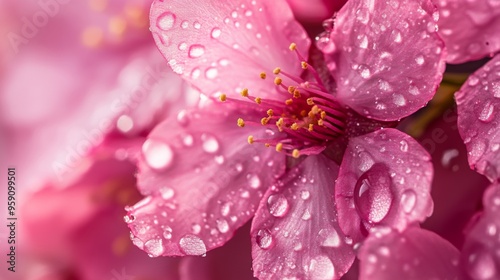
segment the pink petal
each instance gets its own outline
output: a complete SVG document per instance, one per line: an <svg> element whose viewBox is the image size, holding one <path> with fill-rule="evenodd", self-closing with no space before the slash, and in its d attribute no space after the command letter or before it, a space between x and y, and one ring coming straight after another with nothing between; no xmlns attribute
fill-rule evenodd
<svg viewBox="0 0 500 280"><path fill-rule="evenodd" d="M273 68L279 67L295 75L299 75L302 70L296 56L288 50L290 43L295 42L302 53L307 54L310 43L304 30L294 19L290 9L284 0L279 0L270 2L258 0L243 0L224 2L212 0L199 0L188 2L182 0L164 1L155 0L151 12L151 31L160 50L174 71L192 83L203 92L211 95L215 93L236 94L244 88L249 88L251 93L257 96L265 96L274 91L275 85L271 82L260 79L259 74L264 71L271 75Z"/></svg>
<svg viewBox="0 0 500 280"><path fill-rule="evenodd" d="M439 33L445 42L448 50L447 62L456 64L479 59L499 51L500 49L500 18L500 3L495 0L442 0L440 1L434 0L439 9L440 16L438 21L439 29Z"/></svg>
<svg viewBox="0 0 500 280"><path fill-rule="evenodd" d="M338 171L338 167L335 162L323 156L309 156L299 165L290 171L277 184L270 188L264 196L258 209L252 225L252 248L254 275L260 279L286 278L291 279L339 279L350 267L354 259L354 253L350 245L352 241L346 238L337 223L336 207L333 200L334 184Z"/></svg>
<svg viewBox="0 0 500 280"><path fill-rule="evenodd" d="M377 232L366 239L359 252L358 256L360 260L360 280L368 279L373 280L398 279L430 279L451 280L458 279L460 274L458 266L459 251L447 241L434 233L417 227L410 227L401 233L397 231L381 232Z"/></svg>
<svg viewBox="0 0 500 280"><path fill-rule="evenodd" d="M328 59L332 60L330 68L338 86L338 98L358 112L368 117L386 121L399 119L409 115L424 106L433 96L441 80L445 65L444 58L443 44L436 31L437 27L432 15L434 9L429 0L384 1L380 0L369 1L351 0L339 11L334 30L330 37L334 44L335 49L325 50Z"/></svg>
<svg viewBox="0 0 500 280"><path fill-rule="evenodd" d="M433 170L429 154L411 137L395 129L383 129L369 134L351 139L346 150L336 185L336 201L339 211L339 223L345 233L357 242L362 240L369 229L376 225L388 226L402 231L410 224L414 222L421 222L432 213L432 203L430 192Z"/></svg>
<svg viewBox="0 0 500 280"><path fill-rule="evenodd" d="M500 98L500 55L498 55L484 66L469 77L467 81L455 95L458 108L458 125L460 133L467 147L470 166L478 172L486 176L491 180L495 180L499 178L500 174L500 154L498 151L500 148L500 129L498 129L498 124L500 117L497 113L500 108L500 103L497 98Z"/></svg>
<svg viewBox="0 0 500 280"><path fill-rule="evenodd" d="M500 276L500 226L500 184L497 182L490 186L486 191L483 198L484 212L477 223L473 227L468 234L463 248L461 261L466 273L473 279L498 279Z"/></svg>
<svg viewBox="0 0 500 280"><path fill-rule="evenodd" d="M345 4L346 0L314 0L310 1L298 0L287 0L293 12L295 17L299 20L308 23L320 23L324 20L329 18Z"/></svg>
<svg viewBox="0 0 500 280"><path fill-rule="evenodd" d="M129 209L129 213L126 219L134 236L133 240L136 245L153 256L203 255L208 250L221 246L232 237L234 231L245 223L252 217L265 190L284 170L284 155L260 145L248 145L247 135L262 129L248 125L243 129L236 125L238 116L244 117L243 113L226 110L225 104L216 103L202 109L185 112L185 116L177 120L168 119L153 131L143 146L143 157L139 163L139 189L146 198ZM260 134L253 133L257 138Z"/></svg>

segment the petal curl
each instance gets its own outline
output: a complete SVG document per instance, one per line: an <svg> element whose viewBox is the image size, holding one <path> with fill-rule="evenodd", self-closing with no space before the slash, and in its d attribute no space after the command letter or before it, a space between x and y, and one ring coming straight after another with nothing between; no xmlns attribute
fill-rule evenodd
<svg viewBox="0 0 500 280"><path fill-rule="evenodd" d="M324 20L330 17L337 11L345 4L347 0L315 0L311 1L297 0L287 0L293 12L295 17L300 21L307 23L320 23Z"/></svg>
<svg viewBox="0 0 500 280"><path fill-rule="evenodd" d="M274 84L266 83L258 75L264 71L270 74L274 68L280 67L295 75L300 74L302 70L299 61L295 59L295 55L288 50L290 43L295 42L302 53L307 54L310 42L303 28L294 20L292 12L284 0L279 0L270 2L258 0L242 0L226 2L211 0L199 0L188 2L182 0L168 1L155 0L151 10L151 29L157 45L173 70L195 85L201 91L210 95L215 93L236 94L244 88L248 88L258 96L265 96L274 91Z"/></svg>
<svg viewBox="0 0 500 280"><path fill-rule="evenodd" d="M484 211L477 222L468 233L462 252L461 264L465 271L471 279L498 279L500 275L500 218L499 214L500 210L500 185L497 181L486 190L483 197Z"/></svg>
<svg viewBox="0 0 500 280"><path fill-rule="evenodd" d="M178 120L168 119L154 130L149 136L143 147L143 157L139 162L138 186L145 199L130 208L126 219L134 236L133 241L139 247L154 256L204 255L208 250L221 246L232 237L235 230L244 224L252 217L265 190L283 171L285 156L263 146L247 144L247 135L252 131L252 127L239 128L236 124L237 117L243 116L243 112L228 111L220 107L225 105L217 103L201 109L197 109L188 113Z"/></svg>
<svg viewBox="0 0 500 280"><path fill-rule="evenodd" d="M341 165L337 182L335 199L338 206L339 218L339 223L345 233L355 240L355 242L361 241L372 227L378 225L388 226L403 231L408 224L422 221L431 214L433 205L430 192L433 170L429 155L419 143L409 136L395 129L384 129L369 134L351 139L349 143Z"/></svg>
<svg viewBox="0 0 500 280"><path fill-rule="evenodd" d="M360 266L360 280L409 279L431 279L452 280L459 279L460 269L457 267L460 255L458 250L447 241L434 233L417 227L410 227L401 233L397 231L381 232L377 232L366 239L359 252Z"/></svg>
<svg viewBox="0 0 500 280"><path fill-rule="evenodd" d="M441 80L445 65L444 60L445 55L444 46L436 31L437 26L433 16L434 8L428 0L385 1L381 0L365 1L353 0L347 2L339 12L334 29L330 37L336 49L332 54L326 54L328 60L332 60L332 74L336 81L338 88L337 97L359 113L371 118L386 121L398 120L414 112L424 106L433 96Z"/></svg>
<svg viewBox="0 0 500 280"><path fill-rule="evenodd" d="M346 239L337 222L336 209L333 199L334 183L338 173L338 164L322 155L317 156L309 156L299 165L285 175L277 184L270 188L264 196L258 209L252 225L252 248L254 275L260 279L338 279L348 271L354 259L354 252L350 244L353 240Z"/></svg>
<svg viewBox="0 0 500 280"><path fill-rule="evenodd" d="M440 16L438 21L439 33L445 42L448 51L447 62L457 64L482 58L499 51L500 49L500 8L500 3L495 0L475 0L471 1L459 0L433 0L439 9Z"/></svg>
<svg viewBox="0 0 500 280"><path fill-rule="evenodd" d="M497 180L500 176L500 129L498 125L500 118L498 112L500 108L500 55L497 56L468 78L468 79L462 87L455 95L458 108L458 125L459 131L467 147L470 166L478 172L486 176L491 180Z"/></svg>

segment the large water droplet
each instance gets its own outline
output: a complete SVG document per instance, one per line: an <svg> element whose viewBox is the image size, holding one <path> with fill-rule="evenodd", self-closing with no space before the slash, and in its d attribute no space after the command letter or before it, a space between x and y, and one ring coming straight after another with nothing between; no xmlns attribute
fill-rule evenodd
<svg viewBox="0 0 500 280"><path fill-rule="evenodd" d="M370 223L377 223L383 220L387 215L392 205L393 200L392 183L387 166L384 164L376 163L366 172L361 175L356 184L354 191L354 200L357 211L362 219Z"/></svg>
<svg viewBox="0 0 500 280"><path fill-rule="evenodd" d="M284 195L280 194L275 194L277 195L272 195L268 197L267 203L270 214L276 217L282 217L286 215L289 209L289 205L288 201Z"/></svg>
<svg viewBox="0 0 500 280"><path fill-rule="evenodd" d="M335 276L335 270L334 266L332 262L327 256L321 255L311 260L309 267L309 279L333 279Z"/></svg>
<svg viewBox="0 0 500 280"><path fill-rule="evenodd" d="M206 78L211 79L215 79L218 75L218 70L216 68L212 67L208 68L205 72L205 74Z"/></svg>
<svg viewBox="0 0 500 280"><path fill-rule="evenodd" d="M493 115L494 109L494 107L492 103L490 102L486 102L486 103L481 111L479 115L479 120L486 123L491 121L493 119L494 113Z"/></svg>
<svg viewBox="0 0 500 280"><path fill-rule="evenodd" d="M213 28L211 32L211 37L214 39L216 39L220 37L221 33L222 33L220 29L216 27L217 28Z"/></svg>
<svg viewBox="0 0 500 280"><path fill-rule="evenodd" d="M219 149L219 143L218 141L213 135L209 134L202 134L201 138L202 142L202 146L204 151L208 153L216 153Z"/></svg>
<svg viewBox="0 0 500 280"><path fill-rule="evenodd" d="M306 190L302 190L300 193L301 197L303 200L307 200L310 196L310 192Z"/></svg>
<svg viewBox="0 0 500 280"><path fill-rule="evenodd" d="M403 209L404 212L409 213L415 208L416 204L417 196L415 192L413 190L409 189L409 190L404 191L401 197L401 205Z"/></svg>
<svg viewBox="0 0 500 280"><path fill-rule="evenodd" d="M222 233L227 233L229 231L229 227L228 222L224 219L218 219L216 222L218 230Z"/></svg>
<svg viewBox="0 0 500 280"><path fill-rule="evenodd" d="M322 246L325 247L335 247L335 248L340 246L341 242L339 235L336 230L332 228L333 229L323 229L318 233L320 240Z"/></svg>
<svg viewBox="0 0 500 280"><path fill-rule="evenodd" d="M156 257L160 256L164 253L165 249L163 246L162 241L161 239L151 239L144 244L144 248L147 253L152 257Z"/></svg>
<svg viewBox="0 0 500 280"><path fill-rule="evenodd" d="M334 42L330 39L330 33L328 32L323 32L315 38L315 43L317 48L323 52L328 54L334 52L335 50L335 46Z"/></svg>
<svg viewBox="0 0 500 280"><path fill-rule="evenodd" d="M269 230L267 229L262 229L258 231L256 238L256 242L259 247L263 249L268 249L272 246L274 241L272 236Z"/></svg>
<svg viewBox="0 0 500 280"><path fill-rule="evenodd" d="M180 247L183 252L187 255L195 255L200 256L206 254L207 251L205 243L198 237L197 236L188 234L181 238L179 242Z"/></svg>
<svg viewBox="0 0 500 280"><path fill-rule="evenodd" d="M160 29L165 30L165 31L170 29L174 26L176 18L176 17L173 13L167 12L165 12L158 17L157 21L157 25Z"/></svg>
<svg viewBox="0 0 500 280"><path fill-rule="evenodd" d="M197 44L195 44L191 46L189 50L189 57L193 58L197 58L202 56L205 52L205 47L201 45Z"/></svg>
<svg viewBox="0 0 500 280"><path fill-rule="evenodd" d="M147 139L142 146L142 150L145 160L150 167L154 169L161 170L171 166L174 156L173 150L171 149L169 145L159 140L151 139Z"/></svg>

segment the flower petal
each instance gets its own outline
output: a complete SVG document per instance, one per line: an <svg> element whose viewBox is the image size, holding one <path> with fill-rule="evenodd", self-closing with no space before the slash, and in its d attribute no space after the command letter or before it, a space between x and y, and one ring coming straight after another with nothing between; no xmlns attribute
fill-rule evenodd
<svg viewBox="0 0 500 280"><path fill-rule="evenodd" d="M260 279L282 278L293 279L338 279L348 271L354 259L354 253L352 249L337 223L336 208L333 200L334 184L338 171L338 167L335 162L323 156L309 156L299 165L292 170L265 194L258 209L252 225L252 248L254 275Z"/></svg>
<svg viewBox="0 0 500 280"><path fill-rule="evenodd" d="M310 1L298 0L287 0L293 12L295 17L299 20L306 23L320 23L325 19L329 18L345 4L346 0L314 0Z"/></svg>
<svg viewBox="0 0 500 280"><path fill-rule="evenodd" d="M434 8L428 0L383 1L379 0L368 1L354 0L349 2L339 11L334 30L330 37L336 49L332 54L326 54L335 66L331 69L338 86L338 98L361 114L368 117L386 121L399 119L409 115L424 106L433 96L441 80L445 65L444 60L444 45L436 31L437 27L432 15Z"/></svg>
<svg viewBox="0 0 500 280"><path fill-rule="evenodd" d="M279 0L271 2L258 0L244 0L225 2L210 0L199 0L188 2L182 0L168 1L155 0L151 10L151 31L160 50L174 71L192 83L203 92L210 95L217 93L234 94L248 87L255 95L263 96L275 90L274 83L260 79L259 74L264 71L270 74L274 68L280 67L295 75L301 74L301 64L288 49L290 43L295 42L302 53L307 54L310 43L304 30L294 19L290 9L284 0Z"/></svg>
<svg viewBox="0 0 500 280"><path fill-rule="evenodd" d="M379 232L367 238L361 248L358 255L360 260L360 280L368 279L372 280L395 279L435 279L450 280L459 279L460 271L458 267L459 251L447 241L434 233L417 227L410 227L401 233L397 231Z"/></svg>
<svg viewBox="0 0 500 280"><path fill-rule="evenodd" d="M488 188L483 197L484 208L484 212L477 223L468 234L462 253L462 265L469 276L473 279L498 279L500 276L500 256L498 252L500 252L500 217L498 214L500 211L500 183L495 183Z"/></svg>
<svg viewBox="0 0 500 280"><path fill-rule="evenodd" d="M139 247L154 256L204 255L206 251L222 245L231 238L235 230L244 224L252 217L265 190L284 170L284 155L262 146L247 144L247 133L254 129L249 125L242 129L235 124L238 116L243 116L242 112L222 110L225 104L216 103L204 108L188 112L176 121L169 118L152 132L143 146L143 157L139 162L138 188L146 198L129 209L126 219L134 236L133 241Z"/></svg>
<svg viewBox="0 0 500 280"><path fill-rule="evenodd" d="M470 1L460 0L445 0L438 1L434 0L439 9L440 17L438 22L439 28L439 32L446 44L448 52L447 62L456 64L479 59L496 52L500 50L500 19L500 2L493 0L474 0Z"/></svg>
<svg viewBox="0 0 500 280"><path fill-rule="evenodd" d="M500 119L500 115L497 113L500 109L500 103L497 98L500 98L500 55L497 56L480 69L470 76L466 82L462 87L455 95L458 108L458 125L460 133L467 147L470 166L478 172L486 176L491 180L497 180L500 176L500 130L498 126Z"/></svg>
<svg viewBox="0 0 500 280"><path fill-rule="evenodd" d="M357 242L362 240L369 229L376 225L385 225L403 231L409 223L422 221L432 213L432 201L430 195L430 190L433 173L433 169L429 154L411 137L395 129L383 129L369 134L351 139L346 150L336 185L336 201L339 211L339 223L345 233Z"/></svg>

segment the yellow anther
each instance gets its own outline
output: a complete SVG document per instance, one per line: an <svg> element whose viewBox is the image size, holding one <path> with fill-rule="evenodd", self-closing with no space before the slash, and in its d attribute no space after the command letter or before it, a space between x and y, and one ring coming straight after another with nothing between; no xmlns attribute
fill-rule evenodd
<svg viewBox="0 0 500 280"><path fill-rule="evenodd" d="M260 74L260 78L262 79L266 79L266 75L267 76L265 72L261 72Z"/></svg>
<svg viewBox="0 0 500 280"><path fill-rule="evenodd" d="M289 47L289 48L291 51L295 51L297 47L298 46L294 43L291 43Z"/></svg>
<svg viewBox="0 0 500 280"><path fill-rule="evenodd" d="M323 111L320 113L321 119L325 119L326 117L326 113L327 112Z"/></svg>
<svg viewBox="0 0 500 280"><path fill-rule="evenodd" d="M251 134L250 137L249 135L247 140L249 144L253 144L254 142L254 138Z"/></svg>
<svg viewBox="0 0 500 280"><path fill-rule="evenodd" d="M285 101L286 106L287 105L291 105L293 103L293 99L289 99Z"/></svg>
<svg viewBox="0 0 500 280"><path fill-rule="evenodd" d="M277 69L276 67L273 71L273 74L277 75L280 74L281 70L278 66Z"/></svg>
<svg viewBox="0 0 500 280"><path fill-rule="evenodd" d="M219 98L219 99L221 102L225 102L227 99L227 98L226 94L221 94Z"/></svg>
<svg viewBox="0 0 500 280"><path fill-rule="evenodd" d="M301 98L300 91L296 89L293 93L293 97L296 98L300 98L300 96Z"/></svg>
<svg viewBox="0 0 500 280"><path fill-rule="evenodd" d="M302 110L300 113L301 116L303 117L307 116L307 111L306 110Z"/></svg>
<svg viewBox="0 0 500 280"><path fill-rule="evenodd" d="M265 117L261 119L261 124L263 125L267 125L269 121L269 118L265 118Z"/></svg>
<svg viewBox="0 0 500 280"><path fill-rule="evenodd" d="M320 110L317 105L314 105L311 109L311 113L312 111L314 115L315 113L315 115L319 113L320 111Z"/></svg>
<svg viewBox="0 0 500 280"><path fill-rule="evenodd" d="M264 145L267 149L268 148L271 146L269 143L265 143Z"/></svg>
<svg viewBox="0 0 500 280"><path fill-rule="evenodd" d="M275 77L274 82L276 85L281 85L282 81L283 80L279 77Z"/></svg>
<svg viewBox="0 0 500 280"><path fill-rule="evenodd" d="M244 97L248 97L248 90L249 89L245 88L241 91L241 95Z"/></svg>
<svg viewBox="0 0 500 280"><path fill-rule="evenodd" d="M323 126L324 126L324 122L323 119L319 119L318 121L318 125Z"/></svg>
<svg viewBox="0 0 500 280"><path fill-rule="evenodd" d="M284 119L283 118L279 118L277 122L276 123L277 126L279 127L283 126L284 122Z"/></svg>
<svg viewBox="0 0 500 280"><path fill-rule="evenodd" d="M291 94L293 94L296 88L293 86L289 86L288 88L288 92Z"/></svg>
<svg viewBox="0 0 500 280"><path fill-rule="evenodd" d="M308 67L308 63L304 61L302 61L301 64L302 69L307 69Z"/></svg>
<svg viewBox="0 0 500 280"><path fill-rule="evenodd" d="M241 118L240 117L237 121L237 125L240 127L244 127L245 125L245 123L243 119Z"/></svg>
<svg viewBox="0 0 500 280"><path fill-rule="evenodd" d="M312 98L307 98L307 100L306 100L308 105L312 106L313 104L314 106L314 102Z"/></svg>
<svg viewBox="0 0 500 280"><path fill-rule="evenodd" d="M292 152L292 156L295 158L299 158L300 154L299 150L298 149L294 149Z"/></svg>
<svg viewBox="0 0 500 280"><path fill-rule="evenodd" d="M283 148L283 144L282 143L278 143L276 146L276 150L277 152L281 152Z"/></svg>
<svg viewBox="0 0 500 280"><path fill-rule="evenodd" d="M272 116L274 115L274 111L272 109L268 109L270 110L267 110L267 115L271 117Z"/></svg>
<svg viewBox="0 0 500 280"><path fill-rule="evenodd" d="M255 101L257 104L261 104L262 103L262 99L260 97L256 97L255 100Z"/></svg>
<svg viewBox="0 0 500 280"><path fill-rule="evenodd" d="M315 117L315 114L311 111L308 112L308 117L312 119Z"/></svg>
<svg viewBox="0 0 500 280"><path fill-rule="evenodd" d="M315 130L314 129L314 125L313 124L309 124L308 130L311 131Z"/></svg>
<svg viewBox="0 0 500 280"><path fill-rule="evenodd" d="M294 123L291 125L291 129L294 130L298 130L299 129L299 125L296 123Z"/></svg>

